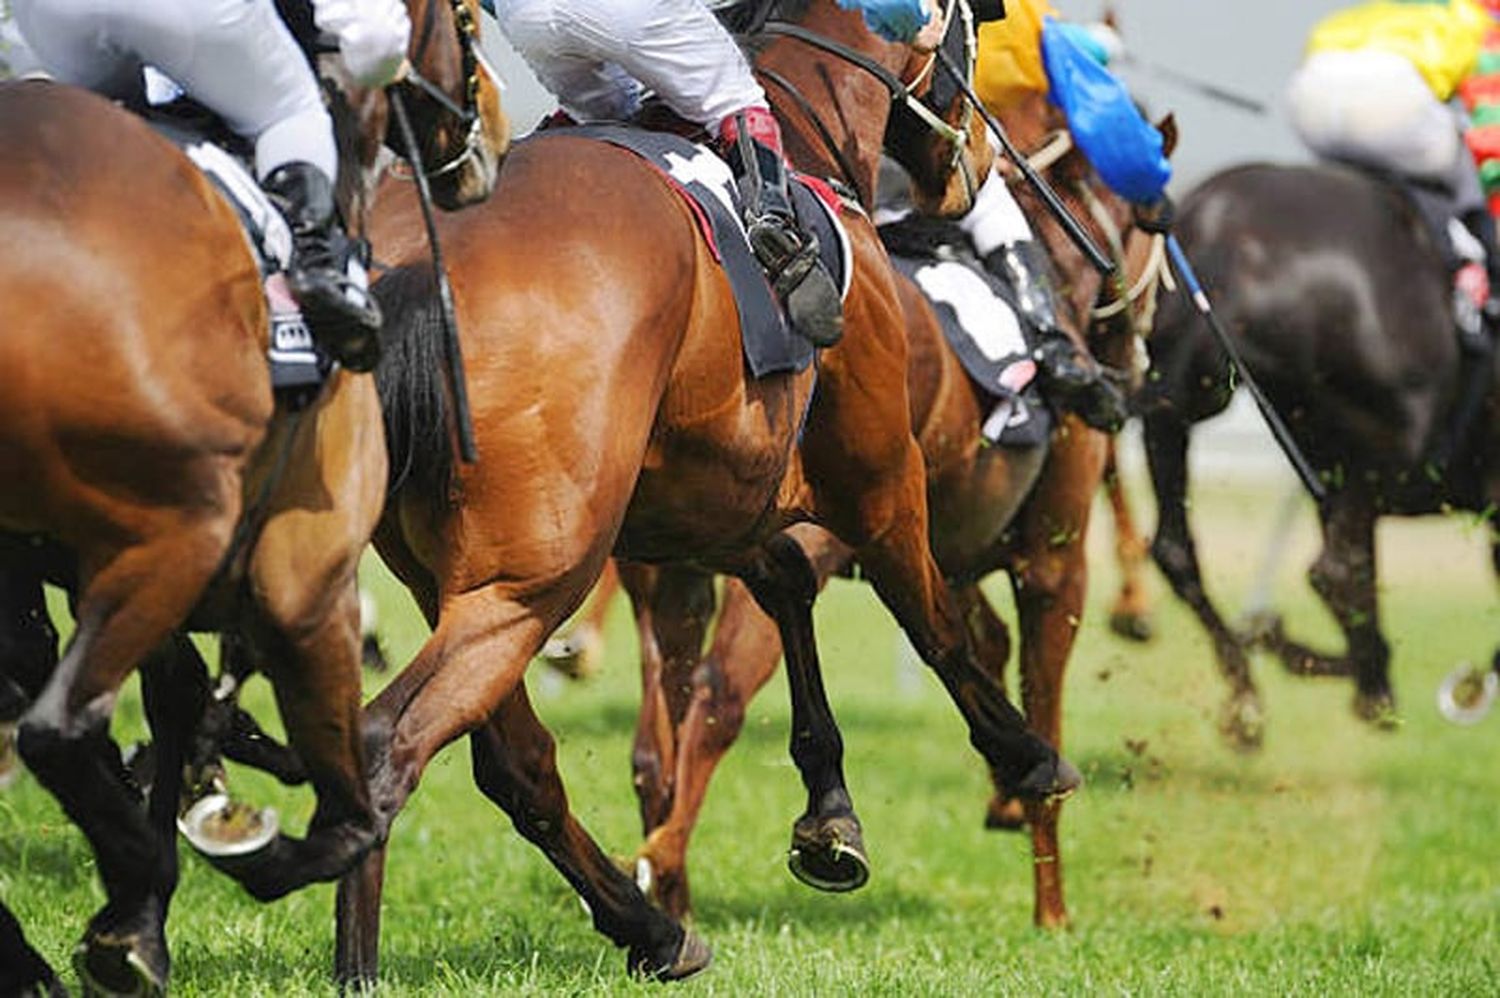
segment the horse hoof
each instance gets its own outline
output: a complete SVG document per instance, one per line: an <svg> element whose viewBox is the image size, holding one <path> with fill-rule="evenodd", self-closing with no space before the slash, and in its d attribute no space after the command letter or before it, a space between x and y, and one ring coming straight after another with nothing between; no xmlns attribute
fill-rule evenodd
<svg viewBox="0 0 1500 998"><path fill-rule="evenodd" d="M1018 799L995 794L988 803L982 826L987 830L1000 831L1018 831L1025 828L1026 822L1024 807Z"/></svg>
<svg viewBox="0 0 1500 998"><path fill-rule="evenodd" d="M1219 724L1220 733L1230 747L1238 752L1246 754L1257 752L1264 746L1265 718L1259 698L1254 692L1232 696L1222 708Z"/></svg>
<svg viewBox="0 0 1500 998"><path fill-rule="evenodd" d="M1263 648L1273 646L1283 640L1285 634L1283 620L1278 612L1268 609L1261 609L1246 615L1240 624L1240 639L1250 646Z"/></svg>
<svg viewBox="0 0 1500 998"><path fill-rule="evenodd" d="M1404 723L1397 711L1393 696L1387 692L1368 694L1360 692L1356 694L1353 706L1356 717L1383 731L1394 731Z"/></svg>
<svg viewBox="0 0 1500 998"><path fill-rule="evenodd" d="M165 951L155 946L140 946L140 936L116 937L104 933L87 938L74 950L73 961L84 995L114 998L143 998L165 994L168 966Z"/></svg>
<svg viewBox="0 0 1500 998"><path fill-rule="evenodd" d="M664 982L682 980L692 976L707 968L712 963L712 950L705 941L690 929L684 929L683 937L673 958L665 963L658 963L648 955L632 949L628 955L628 970L632 976L652 979Z"/></svg>
<svg viewBox="0 0 1500 998"><path fill-rule="evenodd" d="M859 821L852 814L823 819L804 817L795 824L787 865L793 875L802 882L819 890L838 893L853 891L865 885L870 877L870 866L863 845Z"/></svg>
<svg viewBox="0 0 1500 998"><path fill-rule="evenodd" d="M1493 670L1480 670L1469 663L1462 663L1442 681L1437 692L1437 705L1442 716L1451 723L1466 726L1476 724L1488 715L1500 691L1500 674Z"/></svg>
<svg viewBox="0 0 1500 998"><path fill-rule="evenodd" d="M540 655L545 664L571 680L583 680L591 677L594 673L592 649L599 638L591 629L581 627L575 631L549 639L544 645Z"/></svg>
<svg viewBox="0 0 1500 998"><path fill-rule="evenodd" d="M1131 641L1142 643L1150 642L1154 636L1154 628L1150 617L1144 613L1121 611L1111 615L1109 622L1110 630L1118 636Z"/></svg>
<svg viewBox="0 0 1500 998"><path fill-rule="evenodd" d="M210 794L193 804L178 820L179 831L197 851L209 858L239 857L257 852L267 847L279 835L279 818L274 808L256 809L249 805L234 801L225 794Z"/></svg>
<svg viewBox="0 0 1500 998"><path fill-rule="evenodd" d="M1081 773L1070 763L1059 755L1037 764L1011 789L1012 796L1023 801L1040 801L1047 802L1060 801L1072 795L1084 782Z"/></svg>

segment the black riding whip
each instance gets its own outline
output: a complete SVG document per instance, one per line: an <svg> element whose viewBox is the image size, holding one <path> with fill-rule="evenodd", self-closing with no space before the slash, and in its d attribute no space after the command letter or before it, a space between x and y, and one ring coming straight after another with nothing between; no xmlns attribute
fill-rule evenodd
<svg viewBox="0 0 1500 998"><path fill-rule="evenodd" d="M1067 208L1056 193L1014 146L1004 128L978 97L965 74L941 47L934 51L938 61L997 139L1006 156L1016 165L1028 183L1036 192L1072 241L1100 274L1108 277L1116 271L1115 263L1098 248L1078 220Z"/></svg>
<svg viewBox="0 0 1500 998"><path fill-rule="evenodd" d="M1327 489L1292 437L1289 429L1255 379L1214 312L1198 278L1175 235L1167 234L1166 241L1171 263L1193 304L1228 357L1238 378L1245 384L1272 433L1307 490L1320 503L1326 499Z"/></svg>
<svg viewBox="0 0 1500 998"><path fill-rule="evenodd" d="M474 464L478 459L472 415L468 401L466 375L451 286L444 265L431 202L430 189L422 166L420 149L401 95L392 87L388 92L390 103L408 153L431 251L443 322L444 350L451 396L453 400L459 456L464 463Z"/></svg>

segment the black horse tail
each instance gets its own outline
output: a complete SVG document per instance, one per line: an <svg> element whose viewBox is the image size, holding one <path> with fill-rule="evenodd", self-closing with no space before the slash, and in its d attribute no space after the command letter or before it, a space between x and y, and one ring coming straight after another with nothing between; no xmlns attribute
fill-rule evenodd
<svg viewBox="0 0 1500 998"><path fill-rule="evenodd" d="M442 313L435 275L430 262L393 268L372 289L383 312L382 357L375 373L384 422L389 463L388 501L407 488L438 503L447 500L454 473L454 447L449 428L450 404L444 379L445 362Z"/></svg>

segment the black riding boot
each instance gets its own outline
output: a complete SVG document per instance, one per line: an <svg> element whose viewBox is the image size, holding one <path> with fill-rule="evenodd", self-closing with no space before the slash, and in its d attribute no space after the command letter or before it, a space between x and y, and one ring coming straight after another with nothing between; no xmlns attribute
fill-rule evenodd
<svg viewBox="0 0 1500 998"><path fill-rule="evenodd" d="M292 260L285 277L315 340L348 370L370 371L379 359L381 314L373 297L349 276L347 267L356 249L337 221L332 182L320 169L306 162L292 162L276 168L261 184L291 226L293 238Z"/></svg>
<svg viewBox="0 0 1500 998"><path fill-rule="evenodd" d="M787 312L794 330L818 348L836 345L843 333L842 303L839 289L819 258L817 237L798 226L791 202L786 165L780 149L779 131L768 111L753 109L726 123L724 133L728 159L743 198L750 245Z"/></svg>
<svg viewBox="0 0 1500 998"><path fill-rule="evenodd" d="M1128 415L1125 393L1106 377L1102 368L1086 352L1081 351L1059 324L1056 308L1056 293L1052 285L1051 262L1040 242L1029 240L1005 245L983 257L984 267L1014 289L1019 309L1033 341L1032 357L1038 365L1043 393L1058 407L1076 413L1087 425L1106 432L1118 432Z"/></svg>

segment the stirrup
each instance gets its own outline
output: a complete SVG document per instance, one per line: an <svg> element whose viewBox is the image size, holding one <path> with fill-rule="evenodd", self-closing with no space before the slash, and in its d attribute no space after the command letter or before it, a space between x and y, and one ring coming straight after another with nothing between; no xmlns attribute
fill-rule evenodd
<svg viewBox="0 0 1500 998"><path fill-rule="evenodd" d="M748 221L747 232L752 250L771 281L774 292L785 307L794 330L819 349L837 345L843 334L842 297L837 286L822 264L816 237L802 234L786 219L774 214L766 214Z"/></svg>

